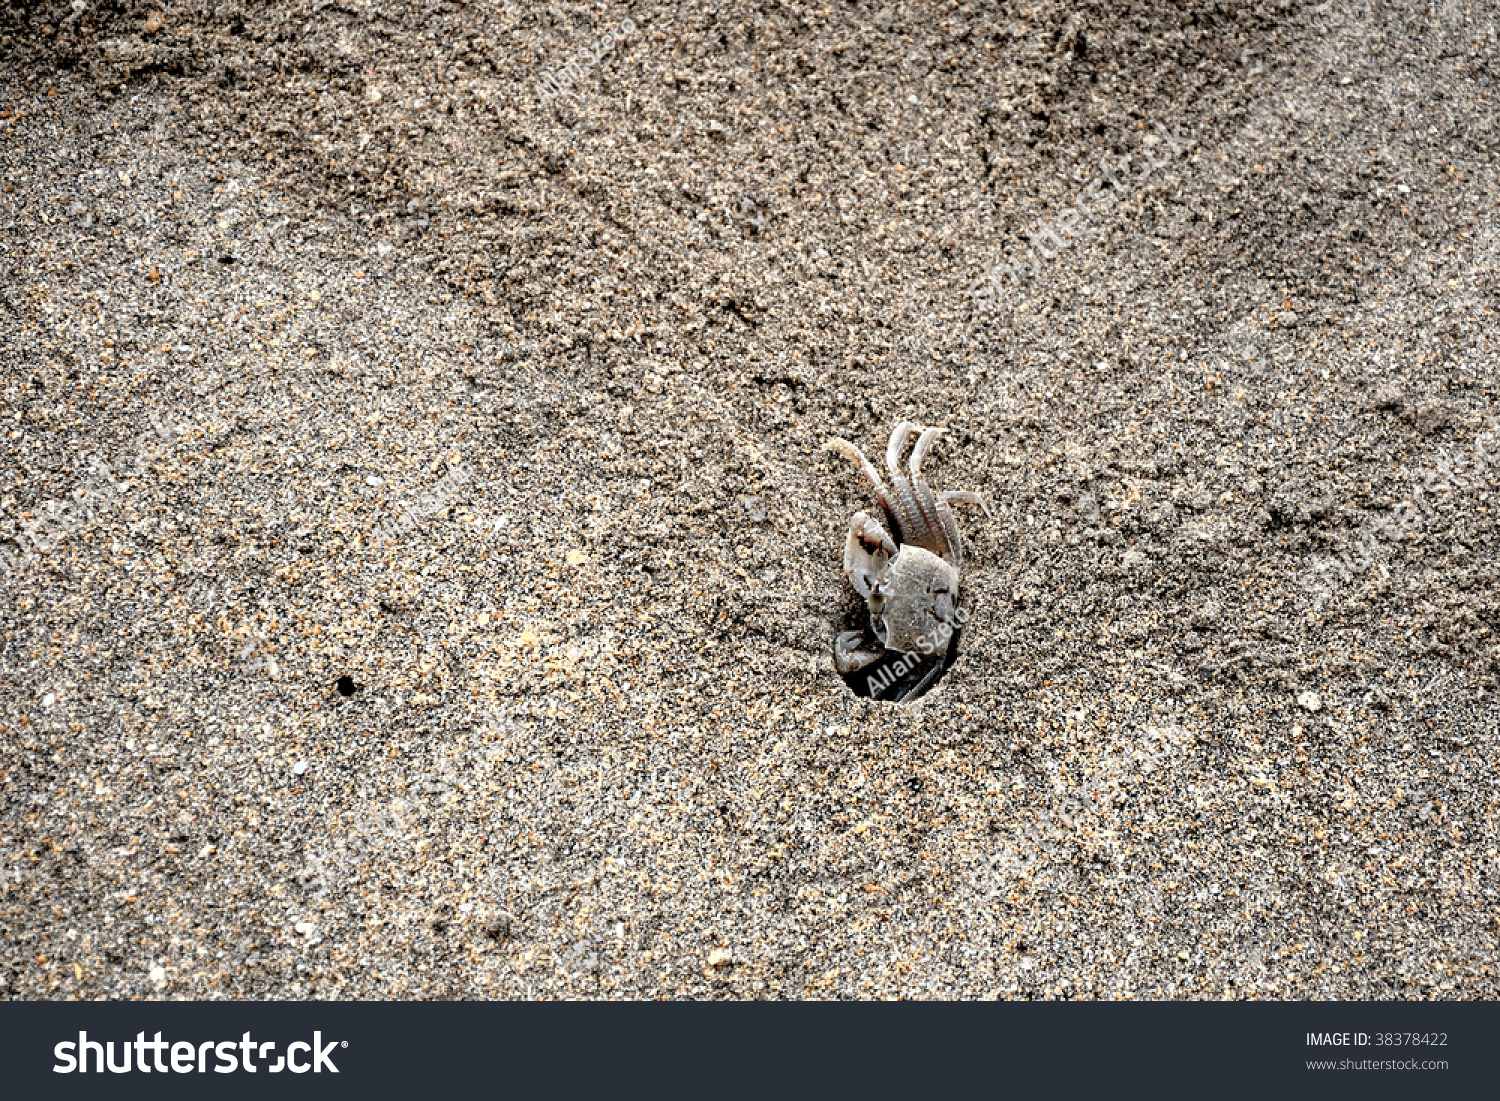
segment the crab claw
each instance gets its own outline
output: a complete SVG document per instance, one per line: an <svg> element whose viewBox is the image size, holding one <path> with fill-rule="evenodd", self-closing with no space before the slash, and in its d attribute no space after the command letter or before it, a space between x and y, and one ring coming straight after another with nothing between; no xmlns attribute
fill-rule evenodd
<svg viewBox="0 0 1500 1101"><path fill-rule="evenodd" d="M872 650L860 648L864 638L860 631L847 631L839 634L835 641L834 663L836 671L843 675L854 673L877 661L883 656L883 650Z"/></svg>

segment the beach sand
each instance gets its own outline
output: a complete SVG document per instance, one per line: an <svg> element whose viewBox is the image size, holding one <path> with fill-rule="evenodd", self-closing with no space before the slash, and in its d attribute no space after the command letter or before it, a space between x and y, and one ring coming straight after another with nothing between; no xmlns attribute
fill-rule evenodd
<svg viewBox="0 0 1500 1101"><path fill-rule="evenodd" d="M1480 3L654 5L53 3L0 8L0 546L14 561L0 576L0 996L16 999L804 998L1495 999L1497 854L1496 313L1500 276L1495 13ZM959 659L933 692L904 706L855 698L832 669L833 636L863 614L840 570L846 525L874 493L824 441L842 435L876 456L897 420L947 426L924 471L937 490L980 490L995 515L963 510L965 625ZM586 49L570 92L543 101L537 83ZM635 30L592 52L628 16Z"/></svg>

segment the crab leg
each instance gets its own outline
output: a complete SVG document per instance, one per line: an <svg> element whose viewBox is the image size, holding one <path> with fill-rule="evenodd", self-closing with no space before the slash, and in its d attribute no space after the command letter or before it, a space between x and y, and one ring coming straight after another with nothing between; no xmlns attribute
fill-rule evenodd
<svg viewBox="0 0 1500 1101"><path fill-rule="evenodd" d="M916 426L909 421L901 421L894 429L887 448L886 458L888 470L896 496L904 542L910 542L925 549L935 549L935 539L927 518L923 513L911 485L901 473L899 462L906 443Z"/></svg>
<svg viewBox="0 0 1500 1101"><path fill-rule="evenodd" d="M957 569L962 569L963 557L961 540L954 515L947 505L934 498L930 487L923 481L919 485L927 505L932 509L943 532L945 546L941 556Z"/></svg>
<svg viewBox="0 0 1500 1101"><path fill-rule="evenodd" d="M916 425L908 421L900 421L894 429L889 440L886 455L887 466L892 473L899 474L899 460L907 440L915 429Z"/></svg>
<svg viewBox="0 0 1500 1101"><path fill-rule="evenodd" d="M945 431L940 427L930 427L923 431L913 449L909 464L910 475L914 479L918 479L920 468L928 453L938 436Z"/></svg>
<svg viewBox="0 0 1500 1101"><path fill-rule="evenodd" d="M942 672L944 664L942 660L937 660L918 682L908 690L902 693L892 702L901 703L911 698L921 695Z"/></svg>
<svg viewBox="0 0 1500 1101"><path fill-rule="evenodd" d="M902 518L898 510L899 503L894 501L878 470L855 444L841 438L832 438L824 444L825 449L837 451L859 466L876 491L882 508L891 527L897 543L905 541Z"/></svg>
<svg viewBox="0 0 1500 1101"><path fill-rule="evenodd" d="M978 504L989 517L994 517L978 492L952 491L935 494L920 475L921 466L944 428L930 427L920 432L907 465L911 480L902 474L900 463L901 455L917 426L910 421L900 421L892 432L885 455L890 481L889 487L878 470L855 444L841 438L830 439L824 447L839 452L857 464L875 489L896 545L909 543L935 553L956 567L962 565L962 550L959 532L949 504Z"/></svg>
<svg viewBox="0 0 1500 1101"><path fill-rule="evenodd" d="M989 519L993 519L993 515L983 498L979 493L971 491L947 491L938 495L939 502L946 504L958 503L960 504L979 505Z"/></svg>
<svg viewBox="0 0 1500 1101"><path fill-rule="evenodd" d="M824 445L824 449L837 451L857 464L879 494L884 498L887 494L887 490L879 472L856 445L842 438L835 437L828 440Z"/></svg>
<svg viewBox="0 0 1500 1101"><path fill-rule="evenodd" d="M940 507L927 483L920 477L920 468L932 446L945 429L939 427L930 427L923 431L913 449L909 464L916 504L926 524L935 536L933 549L945 559L956 566L962 565L962 553L956 523L948 510Z"/></svg>

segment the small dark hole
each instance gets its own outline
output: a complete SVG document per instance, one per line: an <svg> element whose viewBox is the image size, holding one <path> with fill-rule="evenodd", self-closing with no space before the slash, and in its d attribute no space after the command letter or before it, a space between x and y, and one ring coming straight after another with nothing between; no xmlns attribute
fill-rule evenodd
<svg viewBox="0 0 1500 1101"><path fill-rule="evenodd" d="M351 696L361 687L356 684L351 676L345 675L339 678L336 683L337 690L341 696L347 697Z"/></svg>
<svg viewBox="0 0 1500 1101"><path fill-rule="evenodd" d="M904 654L889 650L878 660L863 668L840 676L856 696L887 702L904 703L921 697L938 684L957 660L962 627L956 627L946 651L929 657L918 654ZM936 666L938 673L927 680Z"/></svg>
<svg viewBox="0 0 1500 1101"><path fill-rule="evenodd" d="M920 698L941 682L957 660L962 627L956 624L946 650L927 655L918 653L908 654L888 650L876 661L852 673L839 675L857 697L875 699L883 702L904 703ZM845 590L845 602L839 622L839 632L860 631L863 636L861 649L873 650L880 647L871 628L869 611L864 601L850 588ZM962 602L958 621L966 621L970 611Z"/></svg>
<svg viewBox="0 0 1500 1101"><path fill-rule="evenodd" d="M222 255L218 258L220 263L226 265L233 265L236 261L235 257L228 255Z"/></svg>

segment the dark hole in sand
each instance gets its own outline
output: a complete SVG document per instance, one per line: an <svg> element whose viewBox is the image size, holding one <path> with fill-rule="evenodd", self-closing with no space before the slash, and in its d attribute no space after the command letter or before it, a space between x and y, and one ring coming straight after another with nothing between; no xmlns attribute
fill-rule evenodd
<svg viewBox="0 0 1500 1101"><path fill-rule="evenodd" d="M339 677L335 686L340 695L346 697L352 696L356 692L360 686L356 685L352 677L347 675Z"/></svg>
<svg viewBox="0 0 1500 1101"><path fill-rule="evenodd" d="M883 702L906 703L920 698L938 685L957 660L962 626L955 626L946 650L929 655L907 654L887 650L880 659L852 673L839 675L856 696L875 699ZM853 603L846 609L839 631L859 630L863 633L862 647L872 649L878 646L869 622L869 613L864 603L851 593ZM936 673L924 685L923 681L936 669Z"/></svg>

